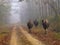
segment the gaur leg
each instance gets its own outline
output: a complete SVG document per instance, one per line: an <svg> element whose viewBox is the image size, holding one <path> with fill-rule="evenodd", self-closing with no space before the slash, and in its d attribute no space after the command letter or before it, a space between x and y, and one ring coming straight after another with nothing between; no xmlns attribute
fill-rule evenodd
<svg viewBox="0 0 60 45"><path fill-rule="evenodd" d="M29 33L31 33L31 29L29 29Z"/></svg>
<svg viewBox="0 0 60 45"><path fill-rule="evenodd" d="M47 34L47 29L45 29L45 34Z"/></svg>

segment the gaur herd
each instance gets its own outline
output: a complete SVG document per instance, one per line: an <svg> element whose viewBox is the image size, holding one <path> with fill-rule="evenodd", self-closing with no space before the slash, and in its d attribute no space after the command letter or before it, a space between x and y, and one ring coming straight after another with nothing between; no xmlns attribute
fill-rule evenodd
<svg viewBox="0 0 60 45"><path fill-rule="evenodd" d="M39 24L38 20L36 18L34 21L30 20L27 22L27 26L29 30L29 33L31 33L31 28L32 30L33 26L37 27ZM42 21L42 25L45 31L45 35L47 33L46 29L48 29L49 25L49 23L47 19L42 19L41 23Z"/></svg>

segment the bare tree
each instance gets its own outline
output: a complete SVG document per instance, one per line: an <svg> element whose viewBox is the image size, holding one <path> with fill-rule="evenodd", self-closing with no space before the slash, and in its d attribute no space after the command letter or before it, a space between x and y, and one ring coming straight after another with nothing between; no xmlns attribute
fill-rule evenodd
<svg viewBox="0 0 60 45"><path fill-rule="evenodd" d="M48 4L50 8L51 7L52 8L56 15L54 16L58 16L58 11L59 9L57 7L57 3L53 1L51 2L48 1L44 2L44 4Z"/></svg>
<svg viewBox="0 0 60 45"><path fill-rule="evenodd" d="M48 4L48 5L55 13L55 15L54 22L52 22L53 24L52 23L54 30L58 30L59 32L60 28L59 29L60 25L59 22L60 24L59 19L60 21L59 16L59 10L60 10L58 1L60 0L49 0L52 2L46 1L45 0L44 4ZM56 24L56 25L55 26L55 24Z"/></svg>

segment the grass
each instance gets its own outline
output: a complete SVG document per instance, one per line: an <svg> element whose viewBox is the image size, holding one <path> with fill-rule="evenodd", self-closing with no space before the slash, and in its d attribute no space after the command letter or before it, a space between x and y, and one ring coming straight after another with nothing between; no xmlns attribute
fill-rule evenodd
<svg viewBox="0 0 60 45"><path fill-rule="evenodd" d="M55 33L55 35L54 35L57 40L60 40L60 31L59 33Z"/></svg>

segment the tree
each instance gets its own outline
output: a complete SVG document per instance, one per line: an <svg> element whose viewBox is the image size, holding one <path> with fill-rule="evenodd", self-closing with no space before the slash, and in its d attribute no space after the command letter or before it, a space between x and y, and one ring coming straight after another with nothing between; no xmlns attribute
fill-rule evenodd
<svg viewBox="0 0 60 45"><path fill-rule="evenodd" d="M53 1L51 2L48 1L44 2L44 4L48 4L50 8L51 7L52 8L56 15L54 16L58 16L58 11L59 9L57 7L57 3Z"/></svg>
<svg viewBox="0 0 60 45"><path fill-rule="evenodd" d="M52 8L55 13L54 22L52 22L53 24L52 23L54 30L60 31L58 30L60 30L59 26L60 28L60 21L58 20L60 20L59 16L59 12L58 12L60 8L58 6L60 5L57 5L58 2L51 0L52 2L47 1L45 2L44 3L44 4L48 4L49 6L50 8L51 6L51 10ZM56 25L55 26L55 24L56 24Z"/></svg>

